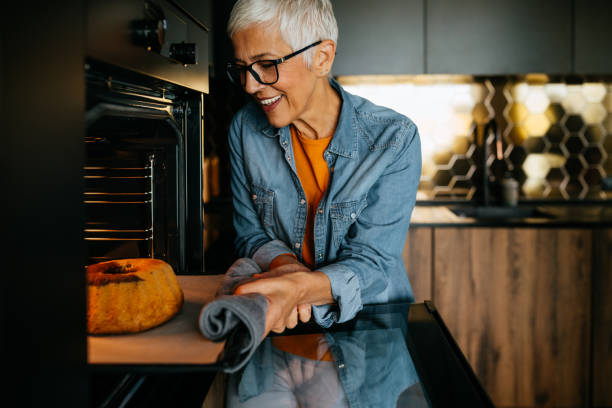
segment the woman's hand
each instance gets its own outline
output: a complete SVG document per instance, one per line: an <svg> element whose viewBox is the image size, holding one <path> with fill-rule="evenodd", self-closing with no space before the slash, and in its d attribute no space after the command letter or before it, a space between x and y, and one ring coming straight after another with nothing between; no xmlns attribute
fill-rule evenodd
<svg viewBox="0 0 612 408"><path fill-rule="evenodd" d="M238 295L250 293L258 293L266 297L268 301L268 306L266 316L266 327L264 336L273 331L277 333L281 333L287 328L292 328L297 325L299 315L298 306L302 293L302 289L300 286L300 274L306 273L296 271L292 272L273 270L259 275L259 279L240 285L234 293ZM310 305L308 305L308 314L310 314Z"/></svg>
<svg viewBox="0 0 612 408"><path fill-rule="evenodd" d="M255 278L268 279L278 277L297 272L311 272L309 268L296 261L296 263L290 263L279 266L267 272L253 275ZM297 315L299 320L304 323L310 320L312 312L312 304L297 304ZM293 328L297 324L297 320L293 326L286 326L289 328Z"/></svg>

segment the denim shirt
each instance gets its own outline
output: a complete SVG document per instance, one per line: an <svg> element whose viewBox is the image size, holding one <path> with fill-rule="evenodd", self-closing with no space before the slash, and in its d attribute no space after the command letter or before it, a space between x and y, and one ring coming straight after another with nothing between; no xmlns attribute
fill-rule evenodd
<svg viewBox="0 0 612 408"><path fill-rule="evenodd" d="M421 170L420 140L416 126L410 119L390 109L376 105L365 99L347 92L333 79L329 82L342 99L341 111L335 132L324 154L330 173L329 186L318 206L314 222L315 269L327 275L336 304L313 307L313 317L322 328L353 318L363 305L413 300L412 291L401 255L415 201ZM301 249L307 220L308 204L297 173L289 127L277 128L271 126L260 107L252 101L233 117L229 132L231 183L234 209L233 222L236 232L235 245L238 257L251 257L264 271L269 269L270 262L280 254L292 252L303 262Z"/></svg>

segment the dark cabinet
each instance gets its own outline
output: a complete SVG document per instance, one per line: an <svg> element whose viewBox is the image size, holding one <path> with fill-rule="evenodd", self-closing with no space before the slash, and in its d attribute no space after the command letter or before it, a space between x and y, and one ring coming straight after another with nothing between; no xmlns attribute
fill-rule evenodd
<svg viewBox="0 0 612 408"><path fill-rule="evenodd" d="M532 73L561 74L608 74L612 72L612 55L609 51L609 40L612 36L612 26L609 22L612 15L612 2L605 0L584 1L578 0L545 0L534 2L527 0L508 1L504 0L409 0L381 0L375 3L365 0L335 0L333 4L339 28L339 37L333 75L397 74L443 74L506 75Z"/></svg>
<svg viewBox="0 0 612 408"><path fill-rule="evenodd" d="M336 57L333 68L333 75L401 74L419 74L424 72L424 40L423 35L424 13L424 0L383 0L375 2L368 0L333 0L333 6L335 15L338 23L339 33Z"/></svg>
<svg viewBox="0 0 612 408"><path fill-rule="evenodd" d="M574 39L575 55L575 62L574 69L576 73L587 74L608 74L612 72L612 52L610 52L610 40L612 37L612 26L611 22L612 14L612 2L608 0L604 0L584 1L576 0L575 5L575 35Z"/></svg>
<svg viewBox="0 0 612 408"><path fill-rule="evenodd" d="M213 22L212 13L212 0L176 0L175 3L180 7L186 10L188 14L192 16L196 20L201 23L209 29L212 29Z"/></svg>
<svg viewBox="0 0 612 408"><path fill-rule="evenodd" d="M487 75L531 73L571 73L572 7L572 0L544 0L536 2L525 0L467 0L463 1L447 0L426 0L426 72L431 73L453 73Z"/></svg>

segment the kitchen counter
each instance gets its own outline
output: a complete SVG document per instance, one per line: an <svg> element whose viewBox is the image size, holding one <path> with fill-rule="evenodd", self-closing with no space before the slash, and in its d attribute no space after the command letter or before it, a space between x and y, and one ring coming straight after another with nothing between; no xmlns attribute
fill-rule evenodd
<svg viewBox="0 0 612 408"><path fill-rule="evenodd" d="M595 206L589 205L566 205L562 206L544 205L533 206L519 205L518 210L532 209L539 214L533 217L525 216L501 217L473 217L456 215L451 209L472 208L476 207L467 205L418 205L414 208L411 220L411 227L526 227L579 228L612 227L612 206L608 205Z"/></svg>

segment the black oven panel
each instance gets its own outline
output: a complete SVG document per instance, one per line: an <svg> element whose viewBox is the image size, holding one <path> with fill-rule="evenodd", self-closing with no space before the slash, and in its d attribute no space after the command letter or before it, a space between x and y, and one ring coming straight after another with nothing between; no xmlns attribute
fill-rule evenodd
<svg viewBox="0 0 612 408"><path fill-rule="evenodd" d="M88 7L86 52L88 57L162 80L202 92L208 93L208 28L172 0L89 0Z"/></svg>

